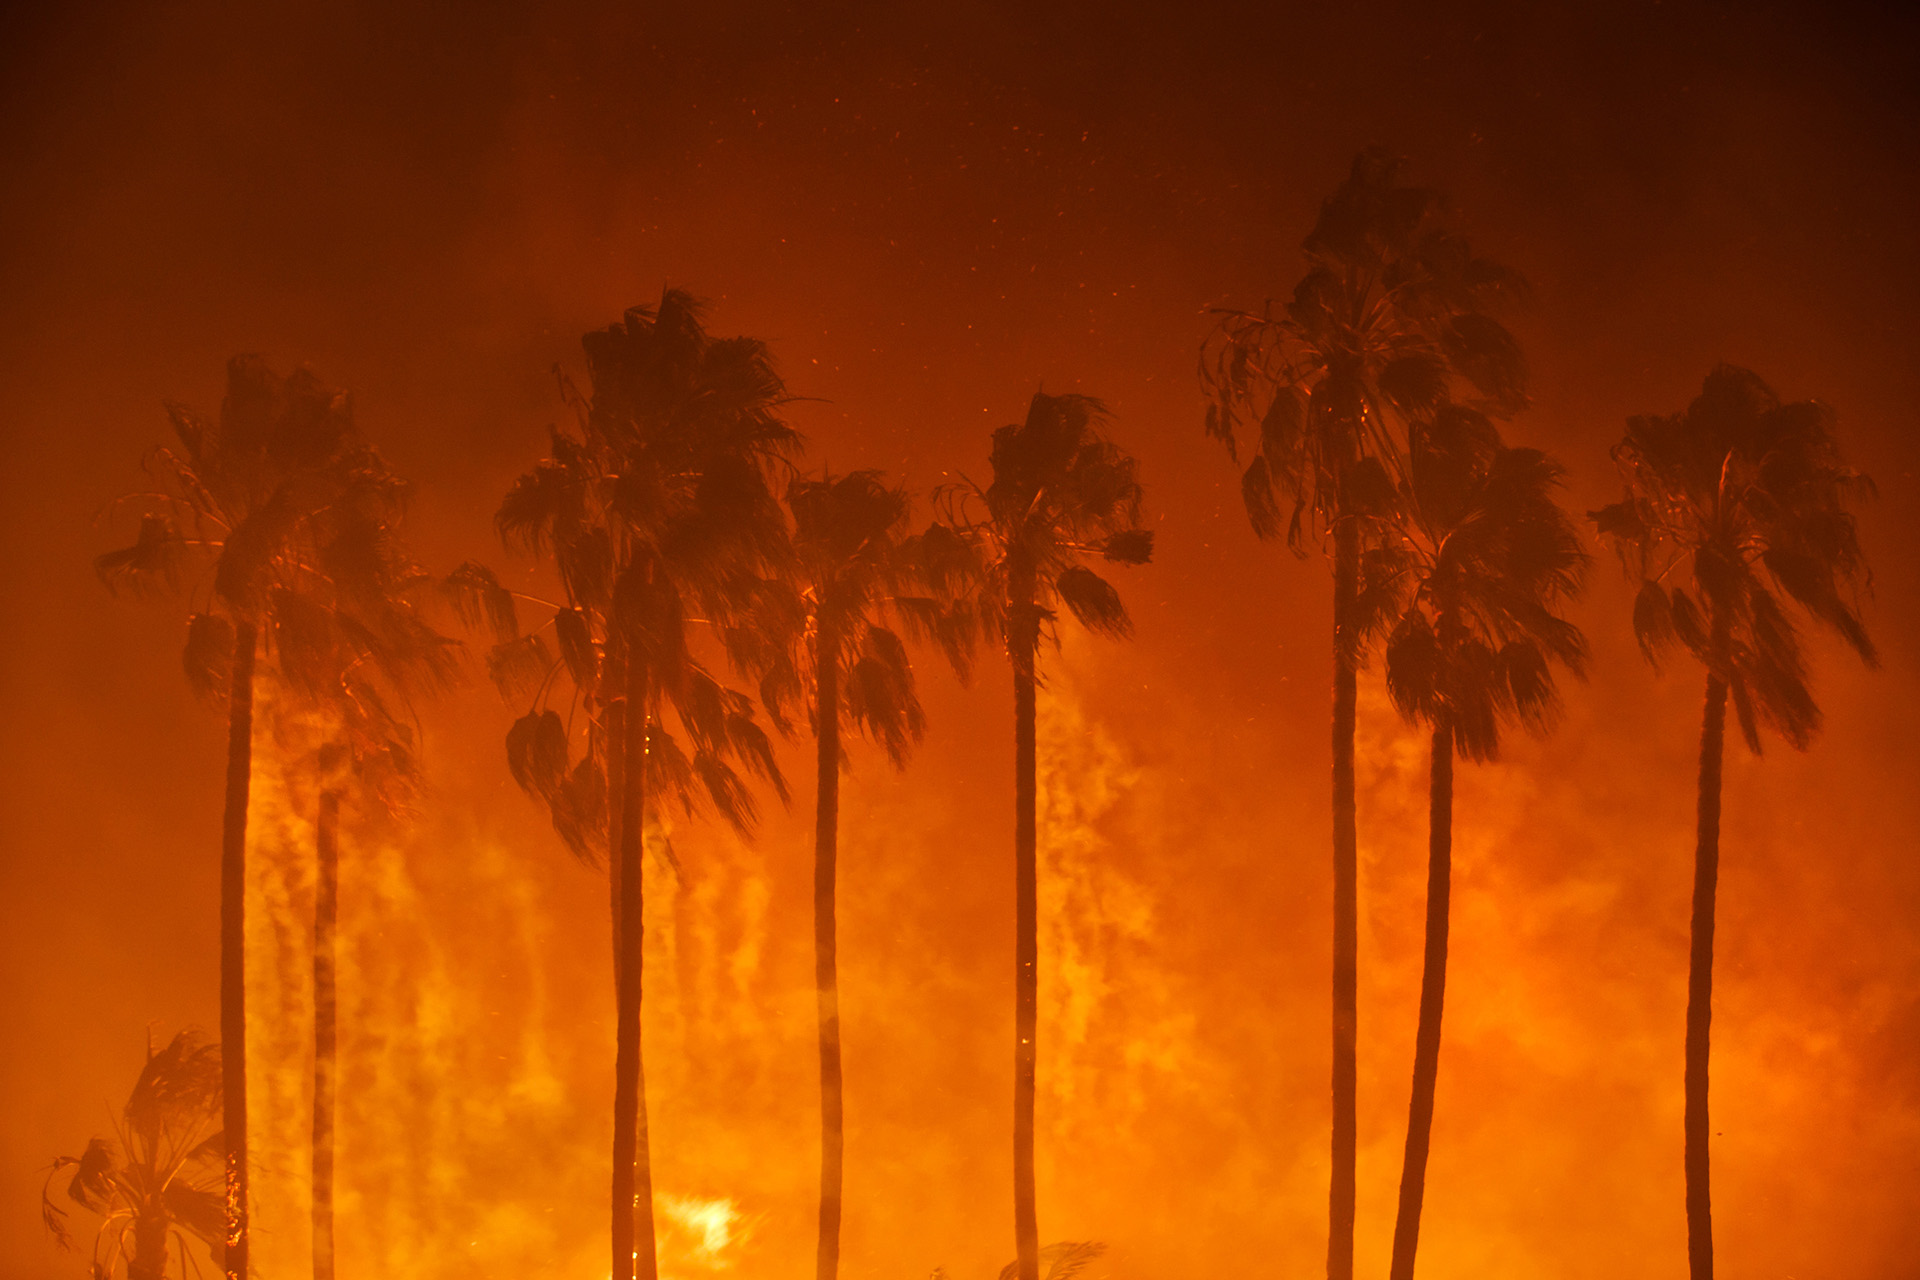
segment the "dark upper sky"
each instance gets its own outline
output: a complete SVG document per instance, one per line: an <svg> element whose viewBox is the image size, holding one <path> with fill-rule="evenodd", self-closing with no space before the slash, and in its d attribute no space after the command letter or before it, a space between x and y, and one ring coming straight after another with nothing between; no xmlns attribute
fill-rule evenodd
<svg viewBox="0 0 1920 1280"><path fill-rule="evenodd" d="M1791 1009L1859 1001L1837 1035L1849 1123L1920 1103L1907 1051L1920 1036L1920 883L1907 868L1920 820L1905 790L1920 634L1913 339L1920 316L1920 121L1914 19L1807 4L1140 6L957 4L943 6L561 5L16 6L0 20L0 417L11 456L1 506L6 731L0 738L0 1040L0 1280L45 1274L31 1167L81 1143L125 1077L144 1022L210 1021L218 732L178 686L176 613L106 597L87 566L111 535L90 522L164 430L163 398L214 405L226 356L255 349L353 388L362 423L416 485L415 538L428 560L501 559L488 518L557 411L548 368L574 359L578 335L673 282L712 299L714 328L772 341L819 461L889 467L921 486L984 466L986 437L1040 385L1102 394L1144 466L1162 554L1125 584L1141 625L1136 647L1096 658L1088 706L1169 789L1172 826L1205 842L1324 822L1324 573L1253 544L1225 460L1202 438L1191 362L1211 305L1252 305L1290 288L1311 214L1362 145L1384 143L1440 188L1479 248L1522 269L1538 297L1516 323L1534 366L1535 406L1510 432L1565 459L1577 509L1613 488L1605 451L1628 412L1678 409L1717 359L1751 365L1789 396L1825 398L1882 499L1865 517L1885 671L1866 678L1820 648L1830 735L1804 762L1769 753L1763 831L1797 834L1762 861L1774 878L1728 911L1782 930L1752 980ZM1517 757L1539 770L1607 778L1529 815L1608 850L1685 822L1692 676L1651 679L1624 634L1624 594L1604 561L1581 613L1599 660L1559 739ZM1265 957L1263 910L1301 922L1304 971L1251 968L1286 991L1318 1046L1323 877L1310 839L1301 880L1275 888L1242 856L1184 861L1187 907L1168 907L1171 963L1195 966L1211 931ZM539 836L498 766L499 708L478 694L441 713L443 786L494 830ZM941 690L928 762L909 780L932 796L999 784L1005 695L991 680L975 696ZM1894 1214L1862 1210L1851 1231L1860 1276L1920 1245ZM1685 871L1675 843L1643 886L1654 914L1673 912ZM1793 825L1850 787L1824 842ZM1834 1176L1893 1178L1876 1147ZM1649 954L1678 955L1664 915L1644 929ZM1528 885L1559 884L1564 849ZM1755 1207L1788 1194L1756 1174Z"/></svg>

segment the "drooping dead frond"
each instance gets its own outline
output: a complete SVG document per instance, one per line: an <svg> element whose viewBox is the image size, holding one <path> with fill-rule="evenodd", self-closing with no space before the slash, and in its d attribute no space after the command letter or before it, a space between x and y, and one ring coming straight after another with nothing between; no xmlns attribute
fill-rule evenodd
<svg viewBox="0 0 1920 1280"><path fill-rule="evenodd" d="M189 618L183 654L183 665L190 686L196 695L208 701L217 703L229 695L236 632L231 621L221 614L196 613Z"/></svg>
<svg viewBox="0 0 1920 1280"><path fill-rule="evenodd" d="M1061 599L1081 624L1098 633L1116 638L1124 638L1131 634L1131 621L1116 589L1102 577L1084 566L1072 565L1062 570L1055 580L1055 588Z"/></svg>
<svg viewBox="0 0 1920 1280"><path fill-rule="evenodd" d="M462 622L471 627L488 627L497 642L503 643L518 637L517 613L512 593L500 584L493 571L476 561L467 561L440 580L440 591L452 606Z"/></svg>
<svg viewBox="0 0 1920 1280"><path fill-rule="evenodd" d="M527 697L544 684L554 667L554 657L543 639L537 632L491 647L486 658L488 674L505 698L516 699Z"/></svg>
<svg viewBox="0 0 1920 1280"><path fill-rule="evenodd" d="M143 515L135 542L131 546L95 557L95 569L104 584L115 593L125 590L135 592L177 589L184 543L173 519L167 514L150 513Z"/></svg>
<svg viewBox="0 0 1920 1280"><path fill-rule="evenodd" d="M561 717L553 710L542 710L519 717L509 731L506 741L509 768L516 782L530 794L545 798L553 796L569 773L567 735Z"/></svg>

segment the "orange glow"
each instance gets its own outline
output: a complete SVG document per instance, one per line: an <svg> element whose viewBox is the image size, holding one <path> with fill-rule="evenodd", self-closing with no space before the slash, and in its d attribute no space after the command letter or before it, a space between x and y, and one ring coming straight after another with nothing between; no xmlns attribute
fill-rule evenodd
<svg viewBox="0 0 1920 1280"><path fill-rule="evenodd" d="M1721 1280L1890 1280L1920 1259L1920 826L1913 719L1920 706L1920 364L1911 26L1812 6L1145 6L637 6L569 0L552 7L122 5L5 19L0 87L0 421L7 422L0 628L0 1280L82 1277L33 1213L46 1162L104 1132L138 1070L147 1029L216 1028L222 724L180 678L185 600L110 597L88 567L113 540L95 517L169 430L163 400L216 409L224 360L249 350L351 389L358 422L409 484L408 539L434 572L477 558L530 597L560 592L550 566L502 549L492 513L567 414L551 370L583 378L580 336L674 284L708 299L712 332L768 340L815 468L879 467L917 494L986 474L989 436L1041 389L1105 399L1114 440L1139 458L1154 560L1115 578L1135 623L1126 642L1063 627L1038 694L1040 1241L1103 1241L1083 1280L1324 1275L1329 1171L1329 556L1254 540L1233 463L1205 436L1194 359L1219 307L1285 303L1317 207L1362 145L1387 144L1445 194L1475 247L1525 274L1534 298L1510 320L1531 367L1531 405L1502 430L1564 461L1575 516L1618 496L1608 452L1629 414L1678 409L1723 358L1831 405L1848 455L1881 491L1861 512L1878 672L1808 633L1824 730L1809 752L1728 745L1713 1027L1714 1205ZM1701 679L1684 657L1652 671L1631 636L1632 587L1594 539L1591 585L1571 610L1593 652L1554 732L1457 771L1450 965L1418 1280L1677 1280L1686 1275L1681 1080ZM607 874L572 857L508 773L502 739L513 717L476 663L463 686L412 708L423 781L404 818L345 804L339 868L336 1280L586 1280L607 1275L614 1010ZM929 731L903 772L851 738L841 788L838 955L847 1112L841 1280L993 1280L1012 1257L1013 708L1005 656L988 648L963 686L932 650L913 650ZM645 834L644 1073L662 1280L812 1278L821 1139L812 931L813 747L803 712L754 839L675 812ZM323 737L262 684L249 829L250 1247L261 1280L310 1276L315 789L290 763ZM1385 1280L1407 1122L1426 883L1428 740L1388 704L1378 657L1359 676L1358 1276Z"/></svg>

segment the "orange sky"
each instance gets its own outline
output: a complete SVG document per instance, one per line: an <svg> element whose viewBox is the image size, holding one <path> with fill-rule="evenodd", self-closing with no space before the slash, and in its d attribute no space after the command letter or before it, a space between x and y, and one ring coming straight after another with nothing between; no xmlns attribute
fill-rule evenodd
<svg viewBox="0 0 1920 1280"><path fill-rule="evenodd" d="M920 487L985 468L987 438L1039 386L1102 395L1143 467L1157 560L1120 581L1139 628L1131 646L1070 642L1050 701L1055 972L1043 1057L1042 1233L1109 1241L1113 1276L1194 1277L1266 1257L1275 1275L1314 1275L1325 1244L1327 573L1252 540L1228 462L1203 436L1192 361L1212 304L1256 305L1299 275L1298 239L1357 148L1384 142L1442 188L1477 246L1528 275L1538 299L1515 323L1534 366L1534 405L1508 433L1565 461L1576 511L1612 495L1607 449L1631 411L1679 409L1718 359L1752 366L1787 396L1824 398L1881 500L1863 516L1884 669L1871 675L1815 644L1827 731L1808 756L1729 757L1716 1031L1716 1226L1726 1275L1891 1277L1920 1255L1920 817L1910 733L1920 662L1917 452L1914 31L1810 6L1620 5L1551 18L1526 5L1298 12L960 4L932 17L870 5L827 20L790 8L555 5L534 14L392 6L48 10L0 17L0 421L5 422L5 733L0 739L0 1280L82 1273L40 1231L37 1167L84 1146L136 1073L145 1026L214 1025L220 728L179 679L176 608L109 598L88 565L111 536L91 522L166 429L163 398L214 407L226 357L254 349L353 389L362 425L415 486L414 542L439 567L474 555L527 575L492 539L490 513L559 412L548 369L576 361L578 335L674 282L711 299L713 329L771 341L818 462L888 468ZM1698 679L1681 663L1656 678L1627 636L1628 593L1604 555L1577 613L1596 658L1557 735L1462 774L1453 969L1421 1275L1680 1276L1679 1071ZM372 1204L342 1258L395 1263L398 1237L472 1229L471 1256L406 1261L420 1277L593 1273L515 1254L546 1231L592 1261L610 1042L602 895L508 781L498 740L511 716L481 683L428 713L421 830L361 879L369 1003L415 1036L362 1054L417 1074L366 1081L420 1135L460 1135L438 1157L362 1133L360 1162L390 1179L441 1158L465 1206ZM848 1276L989 1275L1011 1254L1004 1167L1011 932L1010 696L991 662L969 690L923 662L932 732L904 778L859 754L847 795ZM738 1200L758 1231L748 1275L803 1275L811 1146L805 749L786 753L798 800L752 847L688 831L681 948L649 1031L664 1187ZM1362 1268L1384 1270L1417 979L1423 764L1363 676ZM262 1256L299 1258L285 1231Z"/></svg>

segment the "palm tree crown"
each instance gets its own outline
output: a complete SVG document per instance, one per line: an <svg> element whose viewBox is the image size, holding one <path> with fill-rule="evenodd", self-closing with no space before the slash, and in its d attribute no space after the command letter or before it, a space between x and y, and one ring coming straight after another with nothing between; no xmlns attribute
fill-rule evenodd
<svg viewBox="0 0 1920 1280"><path fill-rule="evenodd" d="M149 1047L147 1061L121 1113L114 1139L93 1138L83 1156L56 1159L48 1183L68 1168L74 1171L67 1185L67 1197L101 1218L93 1250L93 1275L112 1277L124 1263L130 1280L161 1280L169 1267L171 1244L186 1248L190 1235L211 1249L217 1266L226 1228L223 1184L222 1079L220 1047L183 1031L159 1052ZM63 1248L71 1246L66 1211L43 1191L42 1219ZM189 1260L181 1253L183 1274Z"/></svg>
<svg viewBox="0 0 1920 1280"><path fill-rule="evenodd" d="M1641 585L1634 609L1634 630L1650 661L1676 640L1725 683L1745 740L1758 752L1760 724L1767 724L1798 749L1808 745L1822 718L1811 693L1798 628L1783 606L1783 597L1798 604L1811 619L1834 630L1870 667L1878 664L1877 651L1859 616L1858 601L1868 579L1849 500L1872 493L1871 482L1844 464L1832 434L1832 410L1814 401L1784 403L1756 374L1724 364L1707 376L1701 393L1682 414L1634 416L1613 455L1627 485L1624 498L1591 514L1602 534L1613 540Z"/></svg>
<svg viewBox="0 0 1920 1280"><path fill-rule="evenodd" d="M925 718L917 697L906 645L889 621L917 631L938 620L921 586L915 537L907 533L912 501L903 489L887 485L877 471L857 471L841 477L795 478L787 489L787 505L793 516L793 588L786 627L758 622L759 635L777 643L783 632L800 643L777 644L779 659L761 663L768 671L761 684L763 705L782 724L786 708L816 690L822 637L829 637L840 667L836 682L846 722L875 740L898 765L924 732ZM823 710L807 703L816 728Z"/></svg>
<svg viewBox="0 0 1920 1280"><path fill-rule="evenodd" d="M1413 427L1400 537L1366 554L1357 606L1364 630L1386 632L1386 681L1390 697L1405 716L1450 732L1454 746L1470 760L1489 760L1497 754L1500 726L1511 717L1538 730L1557 704L1553 663L1583 675L1587 649L1580 631L1553 610L1577 591L1587 562L1577 534L1554 497L1563 469L1537 449L1505 447L1492 423L1476 411L1450 405Z"/></svg>
<svg viewBox="0 0 1920 1280"><path fill-rule="evenodd" d="M413 594L427 579L404 555L394 531L406 488L354 426L350 398L302 368L282 378L256 356L239 356L229 363L227 393L218 422L208 422L178 403L167 406L183 451L157 447L148 460L163 489L128 496L144 509L135 543L97 558L96 567L109 588L179 587L183 568L196 555L210 563L209 580L191 589L200 609L190 618L184 662L195 691L215 698L223 692L232 659L236 624L258 626L285 680L295 691L337 705L351 723L363 723L376 734L394 719L379 690L381 681L402 694L449 679L457 644L433 631L413 605Z"/></svg>
<svg viewBox="0 0 1920 1280"><path fill-rule="evenodd" d="M1325 527L1383 504L1392 485L1386 472L1404 472L1405 456L1388 413L1405 421L1429 415L1446 400L1476 400L1482 408L1504 415L1524 405L1525 364L1515 340L1488 307L1524 290L1516 274L1471 252L1467 241L1440 224L1438 193L1402 182L1402 162L1376 149L1358 155L1347 179L1326 202L1303 244L1309 267L1282 311L1226 312L1202 356L1199 375L1208 397L1206 429L1237 456L1241 429L1252 431L1252 456L1242 476L1243 497L1256 535L1270 539L1283 531L1298 551L1312 523ZM1292 498L1292 512L1283 524L1277 494Z"/></svg>
<svg viewBox="0 0 1920 1280"><path fill-rule="evenodd" d="M649 673L657 715L661 698L677 715L679 732L659 721L649 730L652 780L689 813L703 805L743 831L751 827L758 809L736 763L786 792L748 698L723 686L696 657L688 626L699 619L738 657L758 656L741 624L790 554L771 475L798 446L798 436L776 416L785 391L763 343L748 338L712 339L703 331L698 304L680 290L666 290L657 309L634 308L615 326L585 336L592 393L585 399L562 381L577 418L571 429L552 429L549 454L516 482L499 509L497 524L506 541L553 556L565 596L548 624L522 636L513 599L480 565L464 565L452 581L471 618L488 620L500 636L488 664L503 689L534 696L534 706L515 726L508 746L517 781L549 803L559 834L583 857L604 846L607 819L604 710L622 696L629 655L638 656ZM570 766L566 726L548 703L562 671L593 717L584 759Z"/></svg>
<svg viewBox="0 0 1920 1280"><path fill-rule="evenodd" d="M1131 566L1148 562L1154 535L1141 525L1141 492L1134 460L1102 435L1105 406L1089 396L1034 394L1025 421L995 431L990 459L994 480L985 488L966 491L986 508L983 522L958 521L981 551L977 625L988 632L1005 634L1018 663L1022 644L1032 644L1063 604L1080 622L1096 632L1116 636L1129 634L1132 624L1116 589L1084 562L1091 556Z"/></svg>

